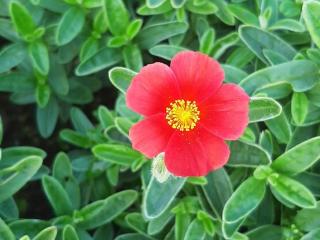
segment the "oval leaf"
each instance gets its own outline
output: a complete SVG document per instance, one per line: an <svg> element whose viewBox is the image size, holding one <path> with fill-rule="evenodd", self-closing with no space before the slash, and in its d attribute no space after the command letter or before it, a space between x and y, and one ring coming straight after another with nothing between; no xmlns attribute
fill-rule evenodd
<svg viewBox="0 0 320 240"><path fill-rule="evenodd" d="M278 172L288 175L294 175L304 171L312 166L320 157L320 137L315 137L297 145L281 155L272 163L271 167Z"/></svg>
<svg viewBox="0 0 320 240"><path fill-rule="evenodd" d="M240 86L244 88L247 93L251 94L257 89L262 87L267 84L278 82L286 82L291 85L295 92L303 92L308 90L312 88L317 82L319 78L319 72L317 67L312 61L304 60L300 60L298 61L293 61L265 68L257 71L253 73L244 79L240 82Z"/></svg>
<svg viewBox="0 0 320 240"><path fill-rule="evenodd" d="M316 206L316 201L314 197L310 191L303 185L297 181L283 175L275 174L276 175L272 175L268 178L268 182L271 184L272 192L274 192L281 197L276 199L281 200L282 198L285 200L284 204L286 204L286 201L302 208L315 208Z"/></svg>
<svg viewBox="0 0 320 240"><path fill-rule="evenodd" d="M145 193L143 203L143 212L146 218L151 219L155 218L159 216L168 208L175 198L183 186L187 178L182 178L170 176L166 182L160 183L154 178L151 179Z"/></svg>
<svg viewBox="0 0 320 240"><path fill-rule="evenodd" d="M125 190L112 195L104 200L97 201L87 205L76 213L74 217L79 227L85 229L93 229L97 227L105 224L111 221L115 218L135 202L138 196L138 192L131 190Z"/></svg>
<svg viewBox="0 0 320 240"><path fill-rule="evenodd" d="M258 122L268 120L276 117L280 115L282 110L282 108L280 104L276 101L271 98L263 97L252 97L250 101L250 105L249 118L251 123L254 122Z"/></svg>
<svg viewBox="0 0 320 240"><path fill-rule="evenodd" d="M223 211L223 220L229 223L233 223L238 221L249 215L259 204L262 200L265 194L266 188L265 181L255 179L254 177L250 177L239 186L227 202Z"/></svg>
<svg viewBox="0 0 320 240"><path fill-rule="evenodd" d="M85 15L82 9L81 9L77 7L72 7L67 11L66 11L61 19L57 28L56 37L56 41L59 46L64 45L72 41L80 32L85 22Z"/></svg>

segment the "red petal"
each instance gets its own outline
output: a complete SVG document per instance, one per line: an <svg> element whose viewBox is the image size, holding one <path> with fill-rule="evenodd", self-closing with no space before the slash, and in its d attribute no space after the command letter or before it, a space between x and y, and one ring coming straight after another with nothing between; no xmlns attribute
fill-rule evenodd
<svg viewBox="0 0 320 240"><path fill-rule="evenodd" d="M155 64L150 64L142 68L140 72L133 78L132 82L127 91L126 98L126 102L128 107L134 111L146 116L149 116L161 112L165 112L165 108L175 99L179 98L179 94L177 82L175 77L171 69L167 65L160 63L153 63Z"/></svg>
<svg viewBox="0 0 320 240"><path fill-rule="evenodd" d="M179 83L179 86L184 99L189 100L193 100L200 101L208 97L213 93L220 87L222 83L224 78L224 74L223 70L218 62L204 54L198 52L188 51L184 51L179 53L172 59L170 68L171 67Z"/></svg>
<svg viewBox="0 0 320 240"><path fill-rule="evenodd" d="M229 157L230 153L228 146L223 140L213 135L203 128L196 128L198 130L186 133L175 132L170 139L165 151L165 163L168 170L174 175L183 177L192 176L204 176L212 170L217 169L225 165Z"/></svg>
<svg viewBox="0 0 320 240"><path fill-rule="evenodd" d="M141 152L145 155L150 158L154 157L164 150L174 130L168 125L165 119L165 114L156 114L141 121L136 124L131 128L129 133L129 137L132 143L132 147L137 150Z"/></svg>
<svg viewBox="0 0 320 240"><path fill-rule="evenodd" d="M213 134L221 138L229 140L235 140L239 138L243 133L245 129L248 124L248 120L249 104L250 99L243 89L238 86L234 84L224 84L217 92L203 102L199 105L200 111L200 123Z"/></svg>

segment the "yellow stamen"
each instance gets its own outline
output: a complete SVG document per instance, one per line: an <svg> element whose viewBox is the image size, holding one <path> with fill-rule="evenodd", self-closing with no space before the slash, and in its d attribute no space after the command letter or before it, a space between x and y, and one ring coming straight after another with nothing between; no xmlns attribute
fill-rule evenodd
<svg viewBox="0 0 320 240"><path fill-rule="evenodd" d="M166 117L168 124L173 128L182 131L190 131L190 130L195 128L197 123L200 119L199 114L200 116L200 111L199 111L195 101L186 101L182 99L179 99L172 102L171 101L170 106L169 105L166 109L166 113L167 113Z"/></svg>

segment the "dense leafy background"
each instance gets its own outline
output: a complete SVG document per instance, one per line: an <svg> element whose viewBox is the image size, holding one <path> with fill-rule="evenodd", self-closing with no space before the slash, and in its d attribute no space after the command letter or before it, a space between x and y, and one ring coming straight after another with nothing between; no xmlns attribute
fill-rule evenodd
<svg viewBox="0 0 320 240"><path fill-rule="evenodd" d="M284 0L67 0L0 0L0 109L2 117L0 124L1 159L0 168L0 240L28 239L41 240L140 240L149 239L182 240L223 239L246 240L316 240L320 238L320 165L317 161L320 155L319 123L320 117L320 1ZM178 52L185 49L198 50L219 60L223 65L226 75L225 82L239 83L250 95L250 125L240 140L230 143L231 157L226 167L201 178L171 178L162 185L151 177L150 161L130 147L127 130L141 117L126 108L124 95L132 78L143 65L157 61L167 62Z"/></svg>

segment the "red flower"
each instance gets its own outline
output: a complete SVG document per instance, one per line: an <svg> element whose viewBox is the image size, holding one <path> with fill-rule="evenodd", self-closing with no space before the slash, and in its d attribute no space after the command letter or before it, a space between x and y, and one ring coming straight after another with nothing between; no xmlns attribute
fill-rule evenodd
<svg viewBox="0 0 320 240"><path fill-rule="evenodd" d="M226 164L230 153L228 146L223 140L236 140L242 135L248 123L248 109L249 97L241 88L234 84L222 84L224 77L224 72L218 62L207 56L198 52L184 51L176 55L172 60L170 66L158 62L146 66L135 76L127 92L126 101L129 108L146 117L131 128L129 135L133 148L141 152L150 158L154 157L161 152L165 153L164 161L168 170L176 176L204 176L210 171L221 167Z"/></svg>

